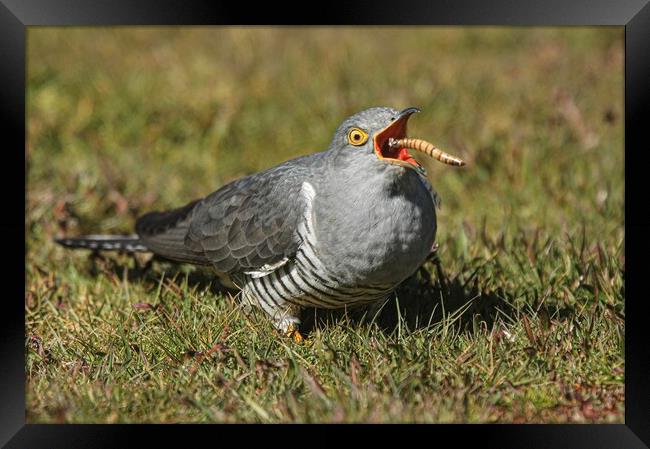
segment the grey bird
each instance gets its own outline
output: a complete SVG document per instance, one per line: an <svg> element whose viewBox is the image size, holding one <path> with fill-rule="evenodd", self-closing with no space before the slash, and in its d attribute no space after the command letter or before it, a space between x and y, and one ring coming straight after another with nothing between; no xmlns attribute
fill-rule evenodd
<svg viewBox="0 0 650 449"><path fill-rule="evenodd" d="M328 150L291 160L259 173L233 181L208 196L171 211L148 213L137 220L133 236L94 235L57 239L62 246L97 250L148 251L174 261L212 267L224 285L241 290L237 296L246 310L256 307L265 311L279 330L299 340L300 310L305 307L339 308L381 301L424 263L432 248L436 233L436 208L438 200L422 168L408 150L421 151L447 164L461 166L463 161L440 150L428 142L406 137L408 118L419 109L409 108L399 111L385 106L365 110L346 119L338 128Z"/></svg>

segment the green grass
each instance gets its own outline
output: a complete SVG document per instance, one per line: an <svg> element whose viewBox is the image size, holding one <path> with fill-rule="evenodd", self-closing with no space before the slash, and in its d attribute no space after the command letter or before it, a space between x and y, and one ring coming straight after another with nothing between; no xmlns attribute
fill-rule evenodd
<svg viewBox="0 0 650 449"><path fill-rule="evenodd" d="M28 88L26 320L27 420L38 422L624 422L623 28L356 28L274 29L242 28L30 29L28 35ZM244 317L231 299L217 292L209 273L191 268L113 254L92 259L87 252L67 252L51 242L59 234L131 232L136 217L145 211L182 205L240 176L253 173L293 157L326 148L338 123L350 114L373 105L418 106L424 111L411 120L410 132L470 161L462 171L429 163L430 179L443 200L438 219L438 261L431 261L404 284L373 321L360 310L306 316L310 345L298 345L278 336L264 316Z"/></svg>

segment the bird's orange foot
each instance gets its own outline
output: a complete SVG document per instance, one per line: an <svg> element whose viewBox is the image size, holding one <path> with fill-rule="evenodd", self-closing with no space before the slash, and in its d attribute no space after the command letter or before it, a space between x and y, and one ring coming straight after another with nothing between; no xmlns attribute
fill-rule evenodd
<svg viewBox="0 0 650 449"><path fill-rule="evenodd" d="M296 344L300 344L305 343L305 339L304 338L299 331L296 325L292 324L290 324L285 333L285 336L292 338L292 339Z"/></svg>

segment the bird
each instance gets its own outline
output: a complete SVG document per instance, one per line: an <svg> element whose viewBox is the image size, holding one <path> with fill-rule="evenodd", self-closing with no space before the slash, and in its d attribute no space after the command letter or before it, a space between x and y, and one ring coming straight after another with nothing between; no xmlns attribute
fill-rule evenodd
<svg viewBox="0 0 650 449"><path fill-rule="evenodd" d="M411 151L421 152L448 165L464 166L464 161L441 150L425 140L407 137L407 122L419 108L411 107L402 110L386 107L372 107L346 118L337 128L328 149L290 160L261 172L234 180L205 197L173 210L149 212L136 220L134 235L90 235L55 239L61 246L99 251L146 252L177 262L211 267L223 285L238 290L236 298L244 311L262 310L280 332L298 342L304 341L300 331L300 312L307 307L334 309L372 304L384 300L425 262L434 245L437 228L436 210L439 200L422 167L412 156Z"/></svg>

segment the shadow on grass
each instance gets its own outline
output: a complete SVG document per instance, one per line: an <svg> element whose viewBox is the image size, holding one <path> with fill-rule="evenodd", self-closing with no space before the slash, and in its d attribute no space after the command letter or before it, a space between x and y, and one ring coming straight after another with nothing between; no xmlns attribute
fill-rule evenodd
<svg viewBox="0 0 650 449"><path fill-rule="evenodd" d="M472 323L477 316L480 321L485 321L490 328L498 316L515 316L515 310L508 301L511 297L505 292L484 293L476 283L469 285L472 280L462 283L457 277L451 280L447 278L439 260L434 257L429 260L437 273L434 277L424 264L417 272L402 283L384 303L345 310L328 311L330 310L307 309L304 314L301 329L308 333L316 326L322 327L340 320L348 320L352 323L362 323L374 320L384 332L391 333L397 329L400 320L411 330L421 329L440 322L446 316L457 315L456 323L462 330L471 332L473 328Z"/></svg>
<svg viewBox="0 0 650 449"><path fill-rule="evenodd" d="M149 256L145 262L139 256L119 254L116 258L103 253L95 252L89 255L88 273L93 277L104 276L123 279L125 275L128 282L140 283L159 284L162 275L167 281L179 284L187 278L187 284L192 289L203 290L208 289L215 295L235 294L237 292L222 285L216 275L208 267L202 267L187 270L187 266L158 256ZM161 270L153 269L154 262L168 264Z"/></svg>
<svg viewBox="0 0 650 449"><path fill-rule="evenodd" d="M507 292L482 292L480 286L475 282L470 285L472 278L462 284L458 277L450 280L445 273L440 260L433 254L429 259L416 273L403 282L389 298L382 303L347 309L333 310L305 308L302 315L301 331L307 335L317 327L323 327L343 321L358 325L374 320L384 332L391 333L397 329L400 320L411 330L420 329L439 322L446 316L457 314L456 324L466 331L472 332L474 319L482 320L490 327L498 317L515 316L515 310L508 301L511 299ZM127 278L129 282L159 283L163 271L152 269L153 262L169 263L168 260L155 256L144 262L136 257L130 256L134 263L128 264L128 256L108 257L100 253L92 253L89 258L89 271L92 276L105 275L120 279ZM215 296L229 294L235 295L236 291L223 286L209 268L188 270L181 265L173 263L164 268L165 278L177 285L187 279L187 285L192 289L202 290L209 289ZM437 275L433 276L426 266L433 267Z"/></svg>

